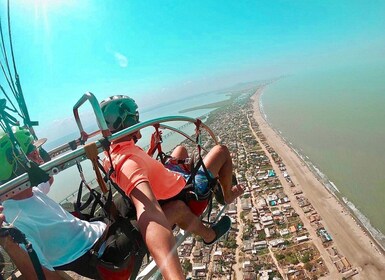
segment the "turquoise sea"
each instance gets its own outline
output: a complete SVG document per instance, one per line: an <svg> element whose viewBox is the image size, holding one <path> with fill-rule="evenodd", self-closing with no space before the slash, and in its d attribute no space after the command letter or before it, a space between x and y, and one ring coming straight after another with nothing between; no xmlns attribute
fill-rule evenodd
<svg viewBox="0 0 385 280"><path fill-rule="evenodd" d="M352 66L314 71L285 77L268 86L262 95L260 104L269 123L284 137L286 141L327 178L331 182L336 194L347 203L349 207L381 244L385 246L385 221L384 217L385 209L385 71L385 64L379 64Z"/></svg>

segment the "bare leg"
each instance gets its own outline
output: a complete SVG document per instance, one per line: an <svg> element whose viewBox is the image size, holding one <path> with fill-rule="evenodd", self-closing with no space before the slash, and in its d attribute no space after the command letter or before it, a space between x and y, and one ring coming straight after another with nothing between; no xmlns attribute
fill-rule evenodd
<svg viewBox="0 0 385 280"><path fill-rule="evenodd" d="M179 280L185 279L175 247L175 240L167 219L164 213L155 198L148 182L142 182L137 185L137 187L133 189L130 196L135 206L137 213L137 219L139 228L145 242L151 254L161 271L164 278L168 280L181 279Z"/></svg>
<svg viewBox="0 0 385 280"><path fill-rule="evenodd" d="M196 215L193 214L188 206L184 202L179 200L175 200L167 203L162 206L162 208L171 226L177 224L181 228L194 234L202 237L205 242L210 242L217 236L214 230L205 226Z"/></svg>
<svg viewBox="0 0 385 280"><path fill-rule="evenodd" d="M171 155L171 157L179 160L183 160L188 158L189 157L187 149L183 146L177 146L173 151ZM191 165L194 163L192 162L188 163L190 164L180 164L186 171L190 172L191 170Z"/></svg>
<svg viewBox="0 0 385 280"><path fill-rule="evenodd" d="M179 159L184 159L188 158L189 155L188 154L187 149L183 146L177 146L173 151L171 155L173 157Z"/></svg>
<svg viewBox="0 0 385 280"><path fill-rule="evenodd" d="M204 159L204 164L213 175L218 177L223 191L225 202L228 204L232 202L239 196L244 192L243 187L239 185L235 186L232 186L232 174L233 168L232 161L229 150L226 146L222 145L217 145L211 149Z"/></svg>

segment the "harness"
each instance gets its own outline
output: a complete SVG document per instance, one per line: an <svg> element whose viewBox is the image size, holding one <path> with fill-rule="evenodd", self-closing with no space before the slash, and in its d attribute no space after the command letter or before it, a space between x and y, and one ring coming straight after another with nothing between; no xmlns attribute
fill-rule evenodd
<svg viewBox="0 0 385 280"><path fill-rule="evenodd" d="M194 123L196 127L195 130L195 140L198 158L198 160L193 166L192 162L186 162L186 160L174 160L171 156L164 153L161 145L163 141L161 132L159 130L159 124L154 125L155 131L155 135L158 140L152 150L149 150L148 154L152 157L157 150L156 159L160 161L164 166L171 160L176 164L190 164L190 175L183 190L179 194L172 198L165 200L159 202L161 205L174 200L182 200L188 204L192 201L207 201L207 220L202 219L203 223L211 224L210 219L213 203L213 195L219 203L223 205L225 204L223 197L222 190L217 178L213 178L211 174L204 163L202 155L202 142L200 130L201 120L197 119ZM207 190L203 192L197 189L196 180L196 176L201 167L208 182ZM109 154L108 149L107 152Z"/></svg>
<svg viewBox="0 0 385 280"><path fill-rule="evenodd" d="M97 155L97 149L95 143L89 143L85 148L87 156L91 161L96 174L100 175L96 177L100 187L100 181L105 186L100 190L105 191L103 195L89 186L86 182L83 175L80 163L77 163L78 168L81 179L76 203L74 205L76 215L89 221L96 220L102 220L107 223L107 228L94 246L90 252L92 256L92 263L97 269L100 276L104 279L111 279L115 280L122 279L135 279L138 273L144 257L148 252L144 242L139 232L130 222L136 218L135 209L131 201L123 191L110 177L113 171L106 172L101 163L100 159ZM117 222L125 223L130 228L130 232L126 232L129 236L129 240L132 241L132 247L130 251L119 264L106 261L99 257L99 249L104 245L109 247L110 238L107 236L114 237L108 233L113 230ZM122 216L117 210L113 198L113 191L117 191L122 198L129 204L129 215ZM83 185L90 191L90 195L85 203L81 203L81 197ZM109 140L102 140L105 145L109 146ZM91 209L89 213L81 213L87 208ZM96 214L99 209L103 213ZM112 232L113 236L116 233Z"/></svg>

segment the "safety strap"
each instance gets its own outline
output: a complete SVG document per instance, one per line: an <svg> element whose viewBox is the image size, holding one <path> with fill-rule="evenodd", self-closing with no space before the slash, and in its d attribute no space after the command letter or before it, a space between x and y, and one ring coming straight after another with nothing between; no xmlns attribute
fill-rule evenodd
<svg viewBox="0 0 385 280"><path fill-rule="evenodd" d="M210 198L212 193L212 189L217 183L217 178L212 178L211 174L210 173L204 163L202 155L201 139L200 130L201 120L197 119L195 123L196 127L196 140L198 155L198 161L195 165L191 170L191 173L189 178L187 182L187 185L192 184L194 184L195 177L201 166L209 183L209 191L200 198L202 200Z"/></svg>
<svg viewBox="0 0 385 280"><path fill-rule="evenodd" d="M131 200L119 185L114 182L111 177L115 170L113 166L113 163L110 151L110 147L111 143L107 138L104 138L104 139L100 141L103 148L105 152L106 152L110 162L110 167L108 171L105 170L99 158L97 162L99 169L103 172L104 176L104 180L109 187L112 193L112 187L119 193L124 200L128 203L130 212L132 214L127 218L136 218L136 210Z"/></svg>
<svg viewBox="0 0 385 280"><path fill-rule="evenodd" d="M97 148L96 143L92 142L93 143L86 144L84 148L88 159L90 159L92 163L93 168L95 172L97 181L103 193L106 193L108 190L98 167L98 152Z"/></svg>
<svg viewBox="0 0 385 280"><path fill-rule="evenodd" d="M159 140L152 149L148 151L148 154L152 157L156 151L158 152L156 158L158 160L163 164L166 164L167 160L171 158L172 157L168 155L162 151L162 147L161 145L163 142L162 135L160 131L159 130L160 125L158 124L154 124L156 125L153 125L155 129L155 133Z"/></svg>

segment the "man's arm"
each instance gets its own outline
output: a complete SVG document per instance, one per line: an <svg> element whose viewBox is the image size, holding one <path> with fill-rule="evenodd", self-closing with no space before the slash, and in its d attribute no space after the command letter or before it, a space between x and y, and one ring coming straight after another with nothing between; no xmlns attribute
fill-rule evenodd
<svg viewBox="0 0 385 280"><path fill-rule="evenodd" d="M37 274L32 272L34 272L34 268L29 256L26 251L19 247L19 245L14 242L10 236L0 237L0 244L6 252L23 275L23 279L32 280L37 279ZM51 279L55 280L58 279L62 279L55 271L51 271L43 267L43 271L47 279ZM5 219L4 215L2 214L3 206L0 206L0 226Z"/></svg>
<svg viewBox="0 0 385 280"><path fill-rule="evenodd" d="M180 279L185 279L176 250L175 238L174 237L168 222L161 208L155 198L148 182L142 182L133 189L130 196L136 208L138 224L142 235L151 254L165 279L177 280Z"/></svg>
<svg viewBox="0 0 385 280"><path fill-rule="evenodd" d="M23 279L32 280L38 279L36 274L32 263L29 256L28 256L27 252L22 249L8 236L0 238L0 244L7 253L12 260L23 276ZM46 279L51 279L55 280L58 279L62 279L55 271L51 271L43 267L42 266Z"/></svg>

